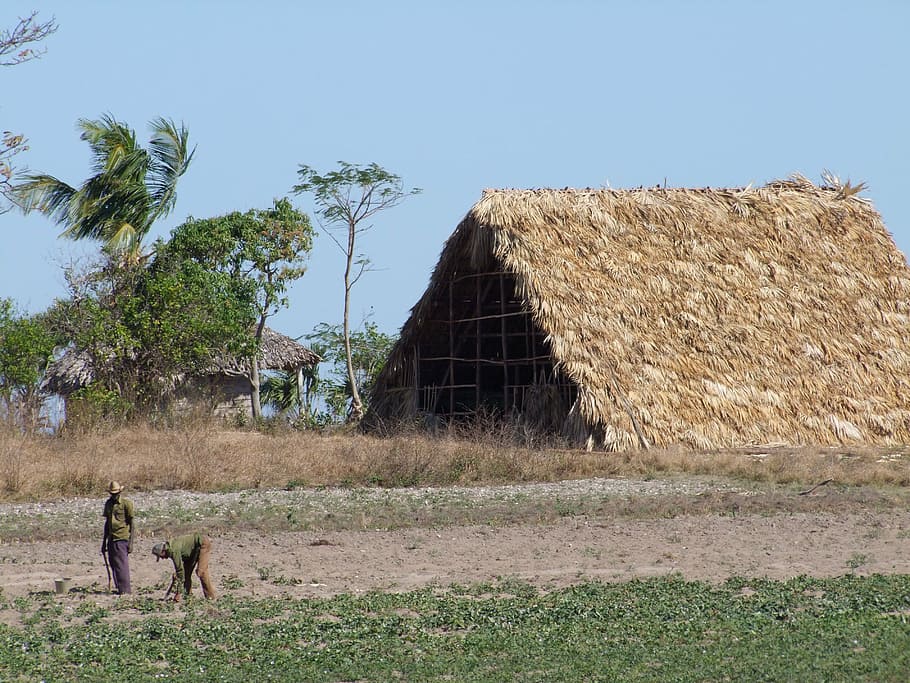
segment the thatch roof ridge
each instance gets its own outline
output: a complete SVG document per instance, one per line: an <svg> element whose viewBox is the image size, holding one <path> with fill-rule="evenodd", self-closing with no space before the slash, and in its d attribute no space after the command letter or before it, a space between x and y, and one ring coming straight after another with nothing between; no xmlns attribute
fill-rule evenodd
<svg viewBox="0 0 910 683"><path fill-rule="evenodd" d="M610 193L624 196L639 193L658 193L711 194L727 196L739 196L753 192L763 197L763 190L779 191L789 189L798 191L803 194L813 194L831 197L838 199L851 198L871 204L871 199L858 196L859 192L867 189L866 184L862 182L854 185L849 180L843 181L837 176L826 171L823 175L823 184L817 185L801 174L795 173L785 179L775 179L757 187L752 184L735 187L674 187L665 185L641 186L634 188L591 187L579 188L566 187L561 189L541 187L535 188L486 188L482 190L480 203L487 198L503 194L521 194L542 196L555 194L578 197L585 195L595 196Z"/></svg>
<svg viewBox="0 0 910 683"><path fill-rule="evenodd" d="M322 360L317 354L293 339L270 328L265 326L261 340L260 355L262 369L292 371L300 367L314 365ZM213 362L212 373L221 372L228 374L246 374L249 370L249 365L246 359L229 358L216 358Z"/></svg>
<svg viewBox="0 0 910 683"><path fill-rule="evenodd" d="M71 347L55 360L48 365L41 387L44 392L67 395L89 384L94 378L94 370L91 356L85 351L76 349ZM295 340L266 326L263 330L260 352L262 369L292 371L305 366L314 365L322 361L318 355ZM213 359L211 367L204 374L237 376L247 374L249 370L248 362L244 359L224 357Z"/></svg>
<svg viewBox="0 0 910 683"><path fill-rule="evenodd" d="M637 444L633 422L638 421L651 443L709 447L755 443L910 442L910 269L868 199L856 195L863 188L827 178L818 186L799 175L754 188L487 189L446 242L425 294L417 303L377 384L373 402L381 409L385 391L410 362L407 354L434 299L454 271L495 267L510 271L535 320L548 337L554 359L579 387L579 408L586 421L604 431L607 448L625 448Z"/></svg>
<svg viewBox="0 0 910 683"><path fill-rule="evenodd" d="M300 367L315 365L321 362L322 358L309 348L304 346L294 339L266 326L263 330L262 347L262 358L264 366L269 369L281 369L287 371L293 371Z"/></svg>

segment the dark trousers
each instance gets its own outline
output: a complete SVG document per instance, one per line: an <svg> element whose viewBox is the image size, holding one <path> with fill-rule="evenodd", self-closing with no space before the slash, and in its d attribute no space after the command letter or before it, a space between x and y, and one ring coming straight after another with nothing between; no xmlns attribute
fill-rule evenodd
<svg viewBox="0 0 910 683"><path fill-rule="evenodd" d="M129 542L125 540L120 541L110 541L108 544L108 552L109 562L112 573L114 584L119 594L131 594L128 546Z"/></svg>

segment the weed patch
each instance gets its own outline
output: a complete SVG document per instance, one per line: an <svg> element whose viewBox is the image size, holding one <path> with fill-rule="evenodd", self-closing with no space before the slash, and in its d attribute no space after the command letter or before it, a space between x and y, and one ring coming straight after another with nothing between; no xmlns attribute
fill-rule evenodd
<svg viewBox="0 0 910 683"><path fill-rule="evenodd" d="M162 602L143 602L143 611L127 600L108 611L79 608L80 619L67 620L54 606L53 596L36 596L20 607L25 617L21 626L0 625L0 669L26 680L97 680L177 677L185 681L225 680L326 681L452 680L735 681L903 681L910 666L910 576L846 576L835 579L796 578L787 582L736 578L718 586L669 578L614 584L586 583L546 594L509 578L490 584L429 589L403 594L374 593L310 600L221 598L213 604L192 600L178 606Z"/></svg>

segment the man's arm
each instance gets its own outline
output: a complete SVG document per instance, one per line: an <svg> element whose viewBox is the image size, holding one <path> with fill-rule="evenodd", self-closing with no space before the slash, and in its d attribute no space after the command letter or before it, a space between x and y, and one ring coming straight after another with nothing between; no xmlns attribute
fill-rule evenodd
<svg viewBox="0 0 910 683"><path fill-rule="evenodd" d="M175 597L179 597L181 593L186 593L184 584L185 578L185 573L183 559L179 552L174 554L171 558L175 569L176 584L175 589Z"/></svg>
<svg viewBox="0 0 910 683"><path fill-rule="evenodd" d="M105 554L107 551L108 541L110 534L110 520L106 517L104 526L102 542L101 547L101 554Z"/></svg>
<svg viewBox="0 0 910 683"><path fill-rule="evenodd" d="M132 502L130 500L127 506L126 505L127 520L129 527L129 536L127 550L128 554L132 552L133 543L135 535L134 510Z"/></svg>

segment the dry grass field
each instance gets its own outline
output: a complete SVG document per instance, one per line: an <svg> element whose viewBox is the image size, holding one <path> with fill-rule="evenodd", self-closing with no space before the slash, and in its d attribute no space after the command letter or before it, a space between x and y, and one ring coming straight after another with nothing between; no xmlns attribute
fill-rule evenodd
<svg viewBox="0 0 910 683"><path fill-rule="evenodd" d="M814 447L758 447L705 452L658 450L613 453L555 448L514 446L507 437L491 432L433 435L417 434L383 438L340 432L325 434L281 430L271 433L227 429L203 420L175 428L157 429L143 426L62 436L28 436L7 432L0 433L0 501L37 501L70 496L100 496L109 480L123 481L133 491L171 490L222 491L269 488L342 486L395 487L510 484L604 477L714 476L754 482L807 488L829 480L845 486L898 487L910 486L910 448Z"/></svg>

